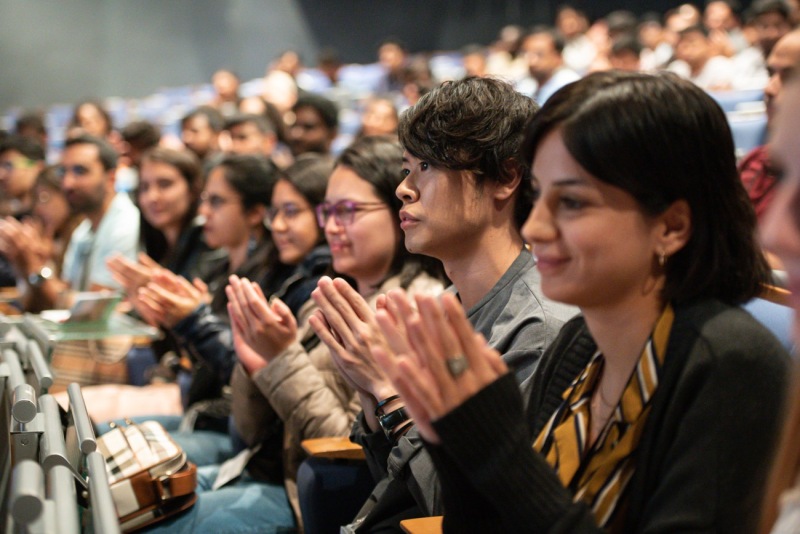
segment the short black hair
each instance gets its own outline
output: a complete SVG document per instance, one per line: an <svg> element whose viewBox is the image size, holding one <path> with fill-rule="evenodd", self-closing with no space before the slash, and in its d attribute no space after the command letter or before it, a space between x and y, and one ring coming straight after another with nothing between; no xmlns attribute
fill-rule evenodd
<svg viewBox="0 0 800 534"><path fill-rule="evenodd" d="M38 140L28 136L15 135L11 135L0 141L0 154L8 151L13 150L18 152L30 160L37 161L45 161L46 154L44 148Z"/></svg>
<svg viewBox="0 0 800 534"><path fill-rule="evenodd" d="M298 156L292 165L285 169L279 178L288 181L313 207L324 202L328 180L334 168L334 160L325 155L314 153L305 153Z"/></svg>
<svg viewBox="0 0 800 534"><path fill-rule="evenodd" d="M402 51L407 54L409 51L408 47L404 41L399 38L395 36L390 36L385 38L379 43L378 48L379 49L386 45L392 45L398 47Z"/></svg>
<svg viewBox="0 0 800 534"><path fill-rule="evenodd" d="M676 201L683 200L690 206L693 232L686 245L668 259L662 297L665 301L680 303L702 298L715 298L730 304L740 304L759 294L770 278L770 271L756 239L756 217L737 170L733 140L725 114L712 97L689 81L670 73L655 75L612 71L592 74L557 91L545 104L530 123L524 149L527 159L532 160L540 143L548 133L558 129L569 154L592 176L633 196L645 214L653 216L661 213Z"/></svg>
<svg viewBox="0 0 800 534"><path fill-rule="evenodd" d="M702 35L706 38L709 38L710 34L707 28L701 24L695 24L697 25L692 25L679 31L678 33L681 38L689 34L694 33L698 33Z"/></svg>
<svg viewBox="0 0 800 534"><path fill-rule="evenodd" d="M476 55L480 55L485 57L487 54L487 49L485 46L473 43L465 46L461 49L461 56Z"/></svg>
<svg viewBox="0 0 800 534"><path fill-rule="evenodd" d="M99 159L105 171L116 169L118 161L118 154L108 141L98 137L86 134L83 134L70 138L65 141L65 149L77 145L88 144L98 147Z"/></svg>
<svg viewBox="0 0 800 534"><path fill-rule="evenodd" d="M126 142L140 150L145 150L157 146L161 138L161 132L155 125L148 121L144 120L130 122L122 129L120 133L122 137Z"/></svg>
<svg viewBox="0 0 800 534"><path fill-rule="evenodd" d="M520 228L527 217L532 201L532 193L527 179L530 161L520 157L519 149L524 136L524 127L534 114L538 106L533 100L519 93L507 82L493 78L468 77L461 80L445 82L421 98L417 103L402 114L398 130L399 139L404 148L415 157L441 168L468 171L474 174L478 185L489 181L505 183L522 176L515 212L516 223Z"/></svg>
<svg viewBox="0 0 800 534"><path fill-rule="evenodd" d="M240 197L245 210L249 210L259 205L268 206L271 200L272 190L279 176L278 168L270 161L264 157L251 155L227 155L214 168L222 168L226 181L237 193Z"/></svg>
<svg viewBox="0 0 800 534"><path fill-rule="evenodd" d="M557 53L562 54L566 44L565 39L561 33L551 26L543 25L535 25L529 29L527 33L522 37L521 42L523 42L530 37L538 35L545 35L549 36Z"/></svg>
<svg viewBox="0 0 800 534"><path fill-rule="evenodd" d="M626 33L617 38L613 43L610 52L610 56L616 56L626 52L632 53L638 57L642 51L642 45L636 35Z"/></svg>
<svg viewBox="0 0 800 534"><path fill-rule="evenodd" d="M789 20L791 16L791 8L785 0L757 0L751 4L751 5L747 12L749 21L762 15L770 13L776 13L783 17L784 19Z"/></svg>
<svg viewBox="0 0 800 534"><path fill-rule="evenodd" d="M219 133L224 129L225 123L223 115L216 109L210 106L203 105L190 112L181 119L181 127L184 128L189 121L197 117L205 117L209 126L214 132Z"/></svg>
<svg viewBox="0 0 800 534"><path fill-rule="evenodd" d="M713 3L720 2L726 4L734 14L738 14L741 10L741 3L737 0L705 0L705 7Z"/></svg>
<svg viewBox="0 0 800 534"><path fill-rule="evenodd" d="M609 32L614 34L627 33L635 31L638 21L635 15L631 12L627 10L615 10L608 14L604 18Z"/></svg>
<svg viewBox="0 0 800 534"><path fill-rule="evenodd" d="M237 114L227 120L225 124L225 130L229 130L240 125L249 123L254 124L261 134L273 133L277 132L275 126L272 122L266 115L247 114L241 113L243 114Z"/></svg>
<svg viewBox="0 0 800 534"><path fill-rule="evenodd" d="M639 20L638 29L640 29L644 26L652 24L656 24L660 27L663 27L663 23L662 18L660 14L656 12L650 11L642 15Z"/></svg>
<svg viewBox="0 0 800 534"><path fill-rule="evenodd" d="M48 133L43 112L36 110L26 111L18 117L15 123L15 130L18 134L25 129L30 129L36 132L37 135L45 135Z"/></svg>
<svg viewBox="0 0 800 534"><path fill-rule="evenodd" d="M309 107L313 109L317 112L328 129L335 130L338 126L338 107L334 102L322 96L313 93L303 92L302 91L292 109L296 113L300 108Z"/></svg>

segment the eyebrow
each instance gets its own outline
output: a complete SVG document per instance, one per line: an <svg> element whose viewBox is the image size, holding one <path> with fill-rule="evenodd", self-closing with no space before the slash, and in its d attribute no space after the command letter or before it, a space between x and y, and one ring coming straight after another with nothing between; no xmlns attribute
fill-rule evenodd
<svg viewBox="0 0 800 534"><path fill-rule="evenodd" d="M567 177L554 181L553 185L561 187L578 186L588 186L589 182L585 178L573 177Z"/></svg>
<svg viewBox="0 0 800 534"><path fill-rule="evenodd" d="M590 185L588 180L584 178L576 177L568 177L555 180L552 185L558 187L582 186L585 187ZM531 182L535 185L540 185L540 180L535 175L531 174Z"/></svg>

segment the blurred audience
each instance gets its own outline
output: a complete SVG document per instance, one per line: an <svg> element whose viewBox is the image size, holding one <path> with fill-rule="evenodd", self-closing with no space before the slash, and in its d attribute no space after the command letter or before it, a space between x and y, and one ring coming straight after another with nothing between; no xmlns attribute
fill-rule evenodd
<svg viewBox="0 0 800 534"><path fill-rule="evenodd" d="M231 116L237 112L240 98L239 93L240 80L237 74L230 70L226 69L220 69L213 74L212 79L212 84L215 94L209 105L215 108L225 117Z"/></svg>

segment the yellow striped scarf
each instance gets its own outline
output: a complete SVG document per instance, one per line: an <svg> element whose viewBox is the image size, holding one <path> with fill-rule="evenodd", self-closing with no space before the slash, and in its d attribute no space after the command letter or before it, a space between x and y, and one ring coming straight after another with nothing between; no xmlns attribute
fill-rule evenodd
<svg viewBox="0 0 800 534"><path fill-rule="evenodd" d="M619 403L593 447L588 447L590 420L590 401L603 367L604 357L597 351L585 369L563 394L564 401L539 434L533 447L545 456L548 462L556 471L563 485L573 490L576 501L583 500L591 507L598 525L602 527L609 526L626 487L634 471L633 457L650 410L650 402L658 384L658 379L674 317L673 308L668 305L662 313L623 392Z"/></svg>

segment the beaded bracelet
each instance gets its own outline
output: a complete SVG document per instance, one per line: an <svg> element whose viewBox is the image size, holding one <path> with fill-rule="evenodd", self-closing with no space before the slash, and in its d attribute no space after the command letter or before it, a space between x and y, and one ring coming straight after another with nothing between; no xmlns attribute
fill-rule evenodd
<svg viewBox="0 0 800 534"><path fill-rule="evenodd" d="M388 397L377 403L374 414L376 418L383 415L383 408L389 403L395 400L399 399L399 395L394 394Z"/></svg>

